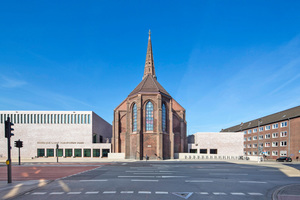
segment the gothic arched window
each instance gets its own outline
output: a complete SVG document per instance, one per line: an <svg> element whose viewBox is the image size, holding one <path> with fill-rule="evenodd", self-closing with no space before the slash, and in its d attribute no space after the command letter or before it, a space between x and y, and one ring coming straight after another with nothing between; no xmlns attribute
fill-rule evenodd
<svg viewBox="0 0 300 200"><path fill-rule="evenodd" d="M137 108L136 104L133 105L132 114L132 131L135 132L137 131Z"/></svg>
<svg viewBox="0 0 300 200"><path fill-rule="evenodd" d="M154 122L153 117L153 104L149 101L146 105L146 131L153 131L153 120Z"/></svg>
<svg viewBox="0 0 300 200"><path fill-rule="evenodd" d="M166 130L166 107L164 103L162 106L162 131L165 132Z"/></svg>

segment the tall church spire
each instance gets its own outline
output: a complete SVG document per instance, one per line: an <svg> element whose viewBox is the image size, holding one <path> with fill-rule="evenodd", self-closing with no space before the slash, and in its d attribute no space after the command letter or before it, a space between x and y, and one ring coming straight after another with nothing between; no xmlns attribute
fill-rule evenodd
<svg viewBox="0 0 300 200"><path fill-rule="evenodd" d="M156 79L154 64L152 48L151 37L151 31L149 30L148 46L147 49L146 60L145 64L144 73L143 80L147 75L151 75Z"/></svg>

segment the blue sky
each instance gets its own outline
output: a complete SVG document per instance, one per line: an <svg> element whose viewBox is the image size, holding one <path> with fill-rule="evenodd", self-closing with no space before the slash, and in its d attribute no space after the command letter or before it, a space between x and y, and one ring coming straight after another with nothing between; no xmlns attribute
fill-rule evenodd
<svg viewBox="0 0 300 200"><path fill-rule="evenodd" d="M207 131L215 131L299 105L300 97L300 1L294 1L173 1L38 1L2 1L0 7L0 110L92 110L111 124L113 117L113 109L120 104L142 79L147 46L148 30L151 29L155 68L159 83L186 109L188 134Z"/></svg>

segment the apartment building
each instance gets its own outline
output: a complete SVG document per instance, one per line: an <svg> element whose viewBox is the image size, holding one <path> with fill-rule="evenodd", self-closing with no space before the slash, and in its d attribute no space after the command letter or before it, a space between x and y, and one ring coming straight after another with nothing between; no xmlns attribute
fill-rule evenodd
<svg viewBox="0 0 300 200"><path fill-rule="evenodd" d="M248 156L257 156L266 155L270 159L275 159L281 156L289 156L294 159L300 156L300 106L295 107L263 117L231 127L221 130L221 132L244 132L244 154Z"/></svg>

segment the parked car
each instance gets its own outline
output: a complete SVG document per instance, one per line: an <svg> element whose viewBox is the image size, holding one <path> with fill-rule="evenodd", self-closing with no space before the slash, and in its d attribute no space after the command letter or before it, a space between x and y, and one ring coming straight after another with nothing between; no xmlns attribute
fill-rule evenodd
<svg viewBox="0 0 300 200"><path fill-rule="evenodd" d="M292 158L290 157L280 157L276 159L276 162L292 162Z"/></svg>

